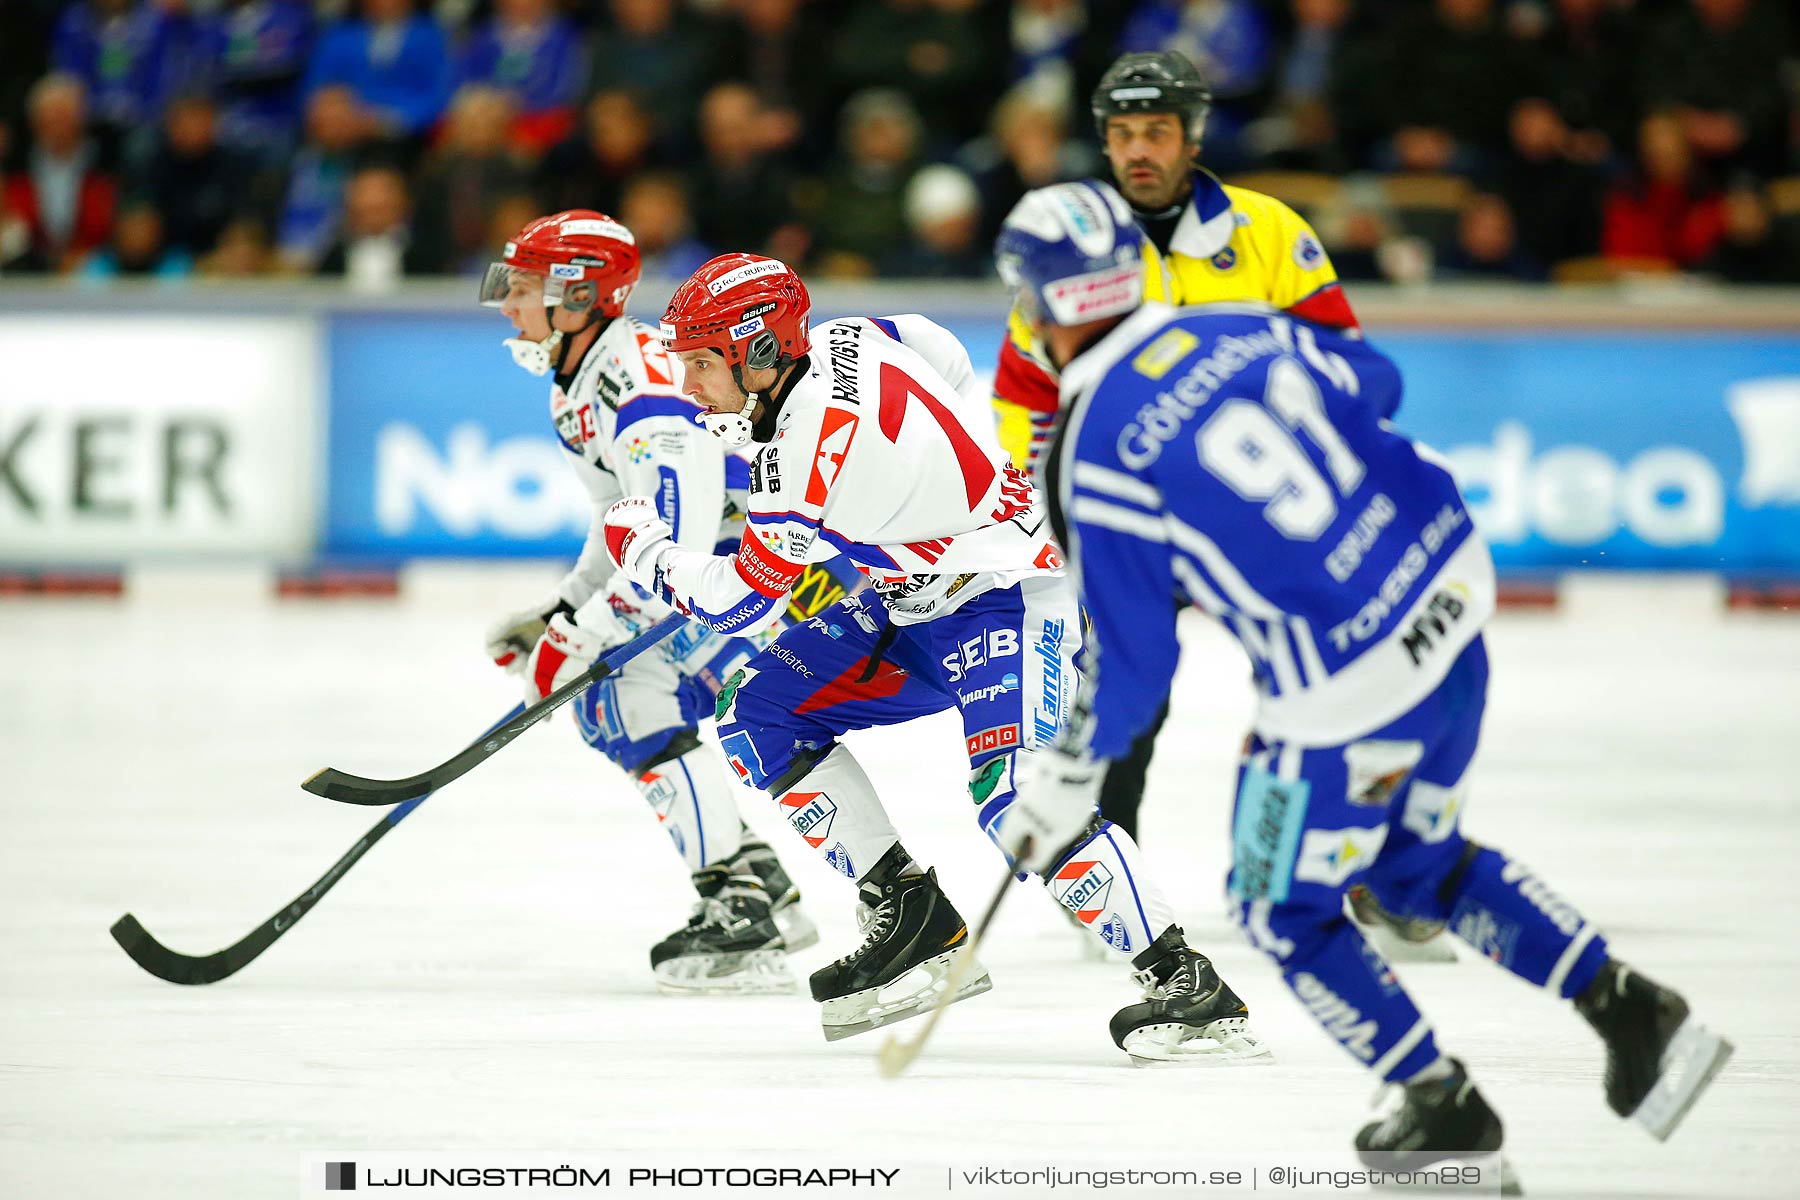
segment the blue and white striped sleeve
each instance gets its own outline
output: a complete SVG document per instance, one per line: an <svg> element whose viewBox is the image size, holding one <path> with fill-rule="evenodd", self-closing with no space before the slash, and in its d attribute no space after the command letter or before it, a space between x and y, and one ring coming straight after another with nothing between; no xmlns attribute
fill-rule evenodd
<svg viewBox="0 0 1800 1200"><path fill-rule="evenodd" d="M1071 559L1090 626L1090 645L1095 656L1089 700L1089 747L1098 758L1113 759L1126 755L1134 739L1151 725L1168 692L1178 659L1176 583L1172 574L1161 493L1155 483L1094 458L1111 459L1111 439L1090 428L1066 451L1060 483Z"/></svg>

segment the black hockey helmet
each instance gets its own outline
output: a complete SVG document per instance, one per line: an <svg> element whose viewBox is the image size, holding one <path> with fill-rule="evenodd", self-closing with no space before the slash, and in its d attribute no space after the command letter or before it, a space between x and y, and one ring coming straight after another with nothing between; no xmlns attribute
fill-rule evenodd
<svg viewBox="0 0 1800 1200"><path fill-rule="evenodd" d="M1105 142L1107 119L1115 115L1172 112L1181 118L1189 142L1200 143L1213 95L1199 69L1184 55L1171 51L1125 53L1108 68L1091 97L1091 109L1100 141Z"/></svg>

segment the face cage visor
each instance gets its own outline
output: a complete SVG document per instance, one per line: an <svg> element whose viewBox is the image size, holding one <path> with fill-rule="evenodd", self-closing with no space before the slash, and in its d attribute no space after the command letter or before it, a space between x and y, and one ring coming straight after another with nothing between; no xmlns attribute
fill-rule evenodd
<svg viewBox="0 0 1800 1200"><path fill-rule="evenodd" d="M539 302L546 306L559 305L563 300L565 281L528 268L516 267L500 261L489 263L479 288L478 301L484 307L500 307L509 297L516 296L527 302Z"/></svg>

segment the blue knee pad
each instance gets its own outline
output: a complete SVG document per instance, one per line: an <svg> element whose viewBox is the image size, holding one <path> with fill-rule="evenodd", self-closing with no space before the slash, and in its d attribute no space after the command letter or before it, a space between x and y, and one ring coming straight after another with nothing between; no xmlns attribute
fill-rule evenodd
<svg viewBox="0 0 1800 1200"><path fill-rule="evenodd" d="M1449 919L1454 893L1475 849L1458 831L1439 843L1388 847L1361 879L1388 911L1401 916L1444 922Z"/></svg>
<svg viewBox="0 0 1800 1200"><path fill-rule="evenodd" d="M1291 960L1307 961L1331 941L1337 932L1339 923L1348 920L1343 916L1341 898L1309 894L1300 899L1270 900L1233 900L1232 908L1241 930L1254 947L1264 952L1284 968Z"/></svg>
<svg viewBox="0 0 1800 1200"><path fill-rule="evenodd" d="M698 706L704 711L705 706L697 696L681 696L681 721L633 738L627 733L619 707L614 680L605 679L585 690L575 701L574 710L580 732L586 742L625 770L634 774L668 743L674 734L697 725L699 714L692 711ZM681 689L684 693L699 685L695 680L684 680Z"/></svg>

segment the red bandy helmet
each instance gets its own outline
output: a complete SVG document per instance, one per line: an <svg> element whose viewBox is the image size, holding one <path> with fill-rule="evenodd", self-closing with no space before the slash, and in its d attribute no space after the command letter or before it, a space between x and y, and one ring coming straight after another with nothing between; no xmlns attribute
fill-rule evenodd
<svg viewBox="0 0 1800 1200"><path fill-rule="evenodd" d="M666 350L678 352L709 348L719 351L741 385L741 368L764 370L796 359L810 351L810 297L799 275L779 260L746 253L732 253L710 259L676 290L662 318L661 337Z"/></svg>
<svg viewBox="0 0 1800 1200"><path fill-rule="evenodd" d="M570 210L532 221L505 245L502 260L489 264L478 297L483 306L500 306L519 288L539 293L545 306L562 305L571 313L588 313L585 329L598 319L619 317L641 273L641 258L633 234L619 222L594 210ZM566 335L554 328L541 342L516 337L504 340L516 363L534 375L545 376L552 368L555 351Z"/></svg>
<svg viewBox="0 0 1800 1200"><path fill-rule="evenodd" d="M571 311L594 309L601 317L621 316L630 293L641 275L641 256L633 234L623 224L597 211L576 209L542 217L528 224L505 245L502 259L489 265L480 289L480 302L486 306L500 306L521 276L542 281L544 305L567 304ZM591 293L577 290L578 284L593 284Z"/></svg>

